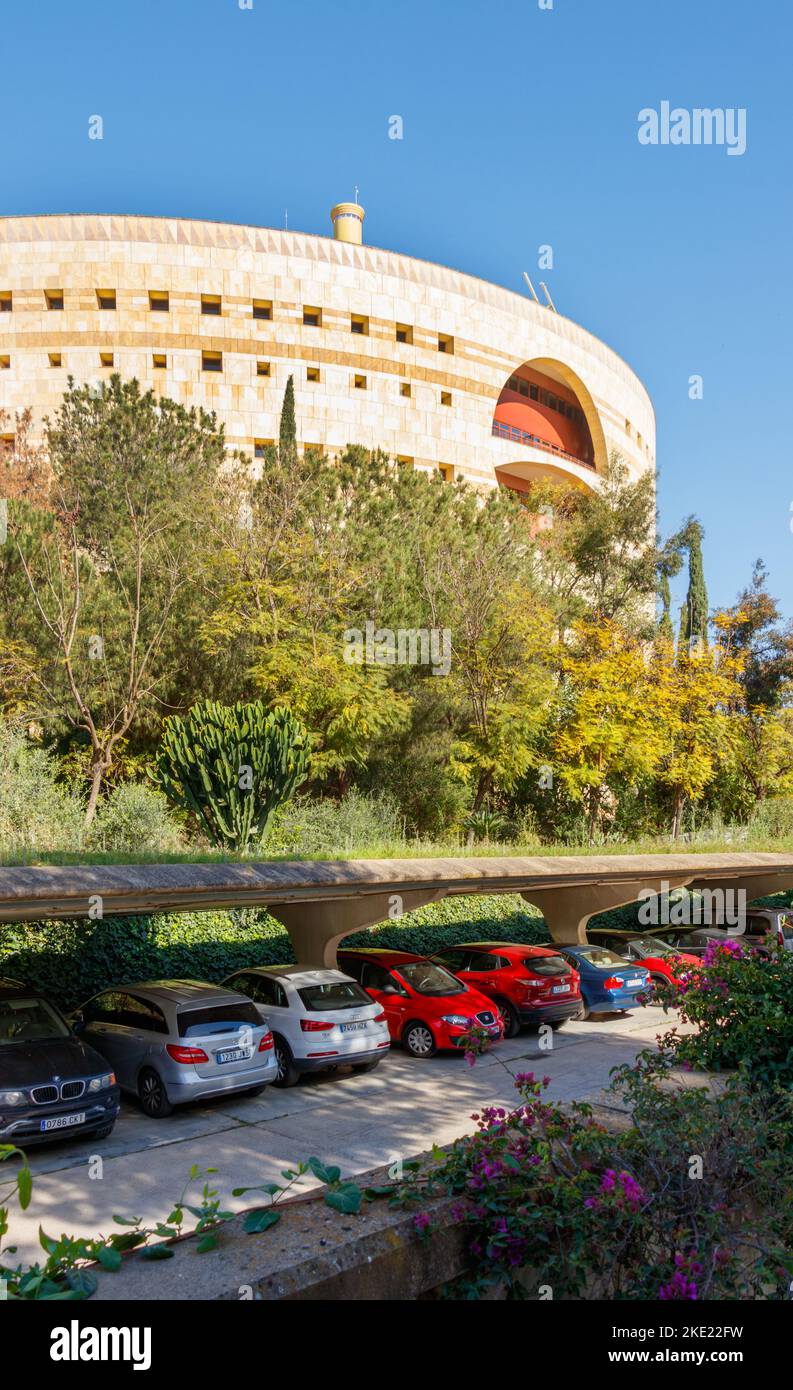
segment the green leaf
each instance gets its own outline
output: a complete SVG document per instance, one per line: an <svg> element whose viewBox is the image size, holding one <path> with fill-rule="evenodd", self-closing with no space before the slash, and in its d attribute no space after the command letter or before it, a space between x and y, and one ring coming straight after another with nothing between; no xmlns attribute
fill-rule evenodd
<svg viewBox="0 0 793 1390"><path fill-rule="evenodd" d="M255 1210L248 1213L243 1221L243 1228L247 1234L261 1233L277 1224L280 1219L281 1213L274 1208L270 1207Z"/></svg>
<svg viewBox="0 0 793 1390"><path fill-rule="evenodd" d="M155 1244L147 1246L140 1252L141 1258L149 1260L163 1260L173 1258L175 1252L171 1246L163 1244Z"/></svg>
<svg viewBox="0 0 793 1390"><path fill-rule="evenodd" d="M115 1272L121 1267L122 1259L120 1251L116 1248L105 1246L101 1246L98 1252L98 1261L102 1267L111 1272Z"/></svg>
<svg viewBox="0 0 793 1390"><path fill-rule="evenodd" d="M358 1214L360 1208L363 1195L360 1188L354 1184L346 1184L336 1189L327 1191L325 1195L325 1201L328 1206L345 1214Z"/></svg>

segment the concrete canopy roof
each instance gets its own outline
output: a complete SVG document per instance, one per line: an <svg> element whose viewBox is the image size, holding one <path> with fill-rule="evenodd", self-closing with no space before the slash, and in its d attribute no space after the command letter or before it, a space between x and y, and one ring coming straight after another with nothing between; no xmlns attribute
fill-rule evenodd
<svg viewBox="0 0 793 1390"><path fill-rule="evenodd" d="M793 854L727 853L617 856L482 857L417 859L71 866L23 866L0 868L0 922L265 906L287 927L300 963L335 967L337 945L346 935L450 895L518 893L542 910L554 941L586 941L586 923L593 914L634 901L642 894L680 887L731 889L746 892L746 903L793 885Z"/></svg>

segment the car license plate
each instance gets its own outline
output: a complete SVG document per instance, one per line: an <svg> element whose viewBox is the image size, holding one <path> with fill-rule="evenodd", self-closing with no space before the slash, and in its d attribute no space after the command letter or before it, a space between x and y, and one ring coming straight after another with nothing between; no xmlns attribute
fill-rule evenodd
<svg viewBox="0 0 793 1390"><path fill-rule="evenodd" d="M364 1031L366 1027L366 1021L358 1022L345 1023L340 1025L342 1032L351 1032Z"/></svg>
<svg viewBox="0 0 793 1390"><path fill-rule="evenodd" d="M569 984L561 984L552 987L552 993L557 994L569 992L571 987Z"/></svg>
<svg viewBox="0 0 793 1390"><path fill-rule="evenodd" d="M40 1120L40 1128L42 1132L46 1132L74 1127L85 1122L86 1116L85 1112L81 1112L63 1116L52 1117Z"/></svg>
<svg viewBox="0 0 793 1390"><path fill-rule="evenodd" d="M216 1054L216 1060L219 1065L226 1063L250 1059L251 1054L250 1050L238 1048L223 1051Z"/></svg>

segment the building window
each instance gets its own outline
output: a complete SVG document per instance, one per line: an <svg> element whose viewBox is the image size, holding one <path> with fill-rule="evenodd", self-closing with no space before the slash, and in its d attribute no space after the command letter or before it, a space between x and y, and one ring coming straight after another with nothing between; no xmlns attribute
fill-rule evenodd
<svg viewBox="0 0 793 1390"><path fill-rule="evenodd" d="M97 303L99 310L116 310L116 292L113 290L96 290Z"/></svg>
<svg viewBox="0 0 793 1390"><path fill-rule="evenodd" d="M202 361L202 371L222 372L222 353L218 351L210 351L204 350L201 355Z"/></svg>
<svg viewBox="0 0 793 1390"><path fill-rule="evenodd" d="M13 296L11 291L0 292L0 312L11 312L13 307Z"/></svg>
<svg viewBox="0 0 793 1390"><path fill-rule="evenodd" d="M166 291L149 291L148 297L149 299L149 310L159 312L169 312L169 293Z"/></svg>
<svg viewBox="0 0 793 1390"><path fill-rule="evenodd" d="M254 458L263 459L266 455L266 451L274 447L274 439L254 439Z"/></svg>
<svg viewBox="0 0 793 1390"><path fill-rule="evenodd" d="M442 463L438 463L438 469L442 477L445 482L454 482L454 469L453 465Z"/></svg>
<svg viewBox="0 0 793 1390"><path fill-rule="evenodd" d="M100 366L103 368L112 368L114 365L114 354L111 352L100 352Z"/></svg>
<svg viewBox="0 0 793 1390"><path fill-rule="evenodd" d="M221 296L217 295L201 294L201 314L206 315L219 316L221 313Z"/></svg>
<svg viewBox="0 0 793 1390"><path fill-rule="evenodd" d="M354 385L355 389L363 390L367 389L367 379L366 375L356 374L354 376Z"/></svg>
<svg viewBox="0 0 793 1390"><path fill-rule="evenodd" d="M252 303L252 315L254 319L265 320L272 320L272 301L259 299L254 299Z"/></svg>
<svg viewBox="0 0 793 1390"><path fill-rule="evenodd" d="M166 354L162 354L154 353L152 359L152 365L155 370L163 370L167 368L167 359Z"/></svg>
<svg viewBox="0 0 793 1390"><path fill-rule="evenodd" d="M400 384L400 395L406 398L410 398L412 393L411 383L404 382Z"/></svg>
<svg viewBox="0 0 793 1390"><path fill-rule="evenodd" d="M11 363L11 359L9 355L0 355L0 370L10 369Z"/></svg>
<svg viewBox="0 0 793 1390"><path fill-rule="evenodd" d="M536 384L530 383L529 386L529 394L531 399L535 401L539 401L539 389Z"/></svg>
<svg viewBox="0 0 793 1390"><path fill-rule="evenodd" d="M10 454L14 452L15 444L15 433L2 433L0 436L0 456L6 454Z"/></svg>
<svg viewBox="0 0 793 1390"><path fill-rule="evenodd" d="M453 337L448 335L439 334L438 339L438 351L450 355L454 354L455 347Z"/></svg>
<svg viewBox="0 0 793 1390"><path fill-rule="evenodd" d="M355 334L364 335L369 335L369 319L367 316L351 314L351 332Z"/></svg>
<svg viewBox="0 0 793 1390"><path fill-rule="evenodd" d="M452 393L449 391L441 391L441 404L444 406L452 406Z"/></svg>
<svg viewBox="0 0 793 1390"><path fill-rule="evenodd" d="M324 452L323 445L318 443L308 443L304 445L303 452L305 458L322 459Z"/></svg>
<svg viewBox="0 0 793 1390"><path fill-rule="evenodd" d="M320 308L311 306L303 306L303 325L308 326L321 327L322 323L322 312Z"/></svg>
<svg viewBox="0 0 793 1390"><path fill-rule="evenodd" d="M48 354L49 367L54 368L58 368L62 367L62 354L58 352L52 352Z"/></svg>
<svg viewBox="0 0 793 1390"><path fill-rule="evenodd" d="M408 468L414 468L414 458L410 456L397 456L396 461L398 465Z"/></svg>
<svg viewBox="0 0 793 1390"><path fill-rule="evenodd" d="M631 434L631 423L629 419L625 419L625 431L628 436L632 435Z"/></svg>
<svg viewBox="0 0 793 1390"><path fill-rule="evenodd" d="M45 291L45 296L46 306L48 310L57 311L62 311L64 306L63 290L53 290L51 291Z"/></svg>
<svg viewBox="0 0 793 1390"><path fill-rule="evenodd" d="M306 376L307 382L319 382L321 379L320 367L312 366L307 368Z"/></svg>
<svg viewBox="0 0 793 1390"><path fill-rule="evenodd" d="M408 324L396 323L396 341L399 343L412 344L413 340L413 328Z"/></svg>
<svg viewBox="0 0 793 1390"><path fill-rule="evenodd" d="M269 361L263 360L257 360L256 367L257 376L262 377L269 377L271 374L271 365Z"/></svg>

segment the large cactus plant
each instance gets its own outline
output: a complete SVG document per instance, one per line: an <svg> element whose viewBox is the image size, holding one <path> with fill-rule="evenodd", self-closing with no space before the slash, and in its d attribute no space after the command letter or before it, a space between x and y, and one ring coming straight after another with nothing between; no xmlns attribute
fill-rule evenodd
<svg viewBox="0 0 793 1390"><path fill-rule="evenodd" d="M280 707L268 712L261 702L228 706L212 701L196 703L186 715L166 718L153 778L173 803L195 813L213 844L240 852L265 836L275 810L290 798L306 777L311 742L304 726L289 710Z"/></svg>

